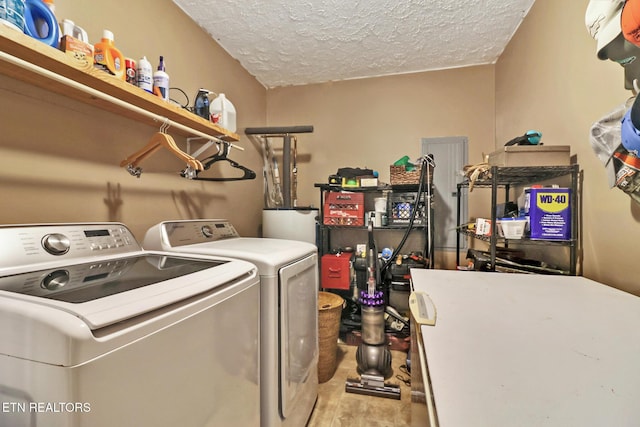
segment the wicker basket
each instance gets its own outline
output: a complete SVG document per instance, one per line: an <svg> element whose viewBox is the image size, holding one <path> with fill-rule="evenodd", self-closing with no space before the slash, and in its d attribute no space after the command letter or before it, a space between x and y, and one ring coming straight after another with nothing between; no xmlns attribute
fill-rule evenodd
<svg viewBox="0 0 640 427"><path fill-rule="evenodd" d="M319 292L318 297L319 356L318 363L318 381L321 383L328 381L333 377L337 366L337 346L340 326L340 322L344 300L338 295L328 292Z"/></svg>
<svg viewBox="0 0 640 427"><path fill-rule="evenodd" d="M390 183L392 186L397 185L415 185L419 184L420 177L421 171L421 165L416 165L416 168L412 171L406 171L405 166L396 166L390 165ZM433 166L428 168L429 177L429 181L433 183Z"/></svg>

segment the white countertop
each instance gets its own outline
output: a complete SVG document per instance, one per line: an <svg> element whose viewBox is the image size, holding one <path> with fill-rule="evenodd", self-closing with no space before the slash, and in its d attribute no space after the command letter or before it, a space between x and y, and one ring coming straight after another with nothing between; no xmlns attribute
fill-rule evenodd
<svg viewBox="0 0 640 427"><path fill-rule="evenodd" d="M440 427L513 426L640 426L640 298L582 277L412 269L413 290L427 292L436 307L437 317L435 326L421 326L438 419Z"/></svg>

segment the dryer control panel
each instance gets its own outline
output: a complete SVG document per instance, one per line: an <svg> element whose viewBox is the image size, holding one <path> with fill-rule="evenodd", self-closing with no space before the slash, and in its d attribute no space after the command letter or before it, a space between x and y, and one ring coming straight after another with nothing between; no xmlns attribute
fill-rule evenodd
<svg viewBox="0 0 640 427"><path fill-rule="evenodd" d="M161 232L163 237L163 247L175 247L222 240L232 238L240 237L233 225L228 220L189 220L185 221L166 222L159 224L162 228Z"/></svg>
<svg viewBox="0 0 640 427"><path fill-rule="evenodd" d="M16 225L0 227L0 239L3 243L0 247L0 268L31 265L63 258L67 260L77 258L100 255L107 255L128 253L142 250L130 231L125 225L118 223L90 223L88 224L54 224L32 225Z"/></svg>

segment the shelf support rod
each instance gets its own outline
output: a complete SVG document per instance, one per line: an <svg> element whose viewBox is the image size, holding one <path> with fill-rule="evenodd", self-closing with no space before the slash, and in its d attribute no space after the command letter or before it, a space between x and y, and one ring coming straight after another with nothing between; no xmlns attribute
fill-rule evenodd
<svg viewBox="0 0 640 427"><path fill-rule="evenodd" d="M129 110L138 114L146 116L159 123L168 125L182 130L185 132L208 139L223 142L218 138L173 121L167 118L148 111L144 109L130 104L126 102L63 76L61 76L51 71L13 56L4 52L0 51L0 58L4 61L25 69L36 73L65 85L79 90L85 93L96 97Z"/></svg>

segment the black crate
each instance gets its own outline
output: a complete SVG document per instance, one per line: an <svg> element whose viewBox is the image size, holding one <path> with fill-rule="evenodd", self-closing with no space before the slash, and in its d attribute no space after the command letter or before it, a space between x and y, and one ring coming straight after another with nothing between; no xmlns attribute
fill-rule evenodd
<svg viewBox="0 0 640 427"><path fill-rule="evenodd" d="M426 206L426 194L422 193L420 200L418 201L417 192L406 192L402 193L394 192L388 196L387 207L388 221L389 225L404 225L409 224L411 215L414 209L417 209L414 225L427 225Z"/></svg>

